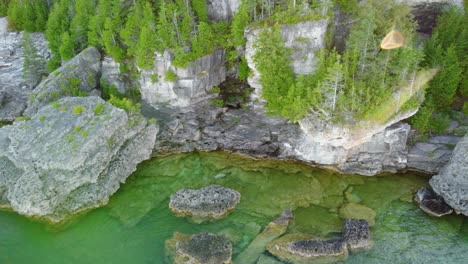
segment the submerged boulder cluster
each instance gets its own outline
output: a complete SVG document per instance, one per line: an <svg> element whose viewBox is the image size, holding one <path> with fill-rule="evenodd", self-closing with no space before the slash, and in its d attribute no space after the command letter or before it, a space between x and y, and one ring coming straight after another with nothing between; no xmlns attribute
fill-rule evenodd
<svg viewBox="0 0 468 264"><path fill-rule="evenodd" d="M183 189L170 196L169 208L176 214L180 216L189 216L196 220L211 219L220 219L227 215L231 211L232 211L239 202L241 196L239 192L219 185L211 185L197 190L189 189Z"/></svg>
<svg viewBox="0 0 468 264"><path fill-rule="evenodd" d="M289 263L333 263L346 260L348 256L349 252L354 252L359 250L370 249L372 245L371 237L368 224L366 220L358 219L346 219L341 237L337 237L326 239L313 237L313 235L297 233L288 234L268 244L267 249L269 252L280 259Z"/></svg>

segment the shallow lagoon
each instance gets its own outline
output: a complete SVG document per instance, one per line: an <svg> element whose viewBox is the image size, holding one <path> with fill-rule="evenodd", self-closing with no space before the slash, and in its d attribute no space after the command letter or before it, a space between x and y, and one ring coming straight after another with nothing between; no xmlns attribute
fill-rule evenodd
<svg viewBox="0 0 468 264"><path fill-rule="evenodd" d="M43 264L68 263L165 263L164 243L174 232L195 233L207 231L227 234L234 246L234 257L246 247L263 228L286 208L294 209L295 220L287 232L302 232L322 236L340 232L344 221L337 214L340 206L350 200L374 209L377 213L376 224L371 229L375 245L372 250L350 255L346 263L465 263L468 258L468 219L460 216L450 216L439 219L431 218L417 208L411 201L411 196L418 188L427 185L428 177L412 174L367 177L337 174L329 171L312 168L303 164L283 161L255 160L221 152L172 155L144 162L111 199L108 205L77 216L61 225L53 225L35 221L11 212L0 211L0 263L24 264L33 263ZM182 188L198 188L215 183L237 190L242 194L240 203L234 212L222 220L198 225L184 218L177 218L168 209L169 195Z"/></svg>

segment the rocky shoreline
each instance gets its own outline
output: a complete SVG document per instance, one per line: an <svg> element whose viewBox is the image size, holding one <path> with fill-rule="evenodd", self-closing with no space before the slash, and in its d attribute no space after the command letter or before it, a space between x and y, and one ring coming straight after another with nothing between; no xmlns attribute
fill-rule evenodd
<svg viewBox="0 0 468 264"><path fill-rule="evenodd" d="M155 55L155 66L151 71L141 71L136 84L142 95L142 116L136 119L96 97L100 95L99 84L104 81L123 93L128 90L119 70L119 64L109 58L102 59L98 50L91 46L51 74L32 91L22 79L22 64L21 33L7 33L5 18L0 18L0 55L7 63L0 65L0 121L15 122L0 129L0 202L23 214L49 217L52 221L61 221L66 214L94 207L105 202L135 169L137 164L149 157L181 152L225 150L259 158L298 160L314 166L322 166L344 173L371 176L386 172L395 173L411 169L429 174L441 173L431 181L435 191L457 210L466 214L466 197L459 197L460 190L453 188L446 174L463 173L454 163L463 163L465 144L461 137L468 129L468 117L457 113L457 120L452 120L446 136L432 137L423 142L411 143L413 137L411 127L403 121L414 114L418 109L396 113L383 123L362 121L357 124L342 124L325 121L311 114L295 124L283 118L266 115L260 98L261 86L251 57L254 53L255 29L246 29L247 46L241 49L253 73L248 83L254 88L248 103L222 108L211 101L219 96L210 90L225 81L230 74L226 66L226 51L220 50L196 60L189 67L182 69L172 65L173 56L170 51ZM324 47L328 21L320 20L281 27L282 36L286 44L295 51L292 58L296 74L313 73L316 62L314 52ZM69 133L79 133L95 126L101 127L103 132L83 137L94 144L89 150L74 142ZM77 156L90 162L81 164L84 174L69 183L61 178L74 168L70 165ZM63 157L49 155L50 149L25 151L25 142L34 143L34 147L63 147L70 152ZM92 156L100 151L96 148L104 143L111 146L105 153L107 163L102 164L90 161ZM39 34L34 38L39 52L46 60L49 55L43 36ZM239 1L224 3L232 11L210 15L217 18L233 14ZM95 106L104 105L104 111L110 117L105 120L97 120ZM78 125L72 117L83 112L90 117ZM177 77L177 81L166 81L162 75L171 70ZM114 162L129 167L113 176ZM29 131L17 143L13 139L25 131ZM295 42L295 38L308 39L307 45ZM73 186L64 191L60 188L64 183ZM416 10L421 1L410 1ZM33 141L43 134L46 141ZM118 125L108 123L115 119L120 120ZM56 132L61 133L54 138L46 138ZM74 98L85 93L90 97ZM457 154L449 161L454 148ZM35 179L22 184L29 176ZM61 138L60 146L52 143ZM158 124L147 122L152 117ZM456 0L446 4L460 4ZM42 128L47 123L56 125ZM26 120L17 120L22 114Z"/></svg>

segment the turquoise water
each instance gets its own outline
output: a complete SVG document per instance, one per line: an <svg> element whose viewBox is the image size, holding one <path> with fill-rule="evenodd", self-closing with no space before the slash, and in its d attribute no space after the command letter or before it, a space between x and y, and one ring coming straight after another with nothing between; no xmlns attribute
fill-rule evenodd
<svg viewBox="0 0 468 264"><path fill-rule="evenodd" d="M300 232L323 236L341 231L343 221L338 214L339 207L349 199L376 210L376 225L371 228L375 245L372 250L353 254L348 258L347 263L468 263L468 220L460 216L450 216L439 219L428 217L411 202L411 196L419 187L427 185L428 178L411 174L373 177L345 176L296 163L277 161L258 161L224 153L193 153L164 157L144 162L113 197L108 205L74 217L62 225L54 225L29 219L8 211L0 211L0 263L24 264L33 263L43 264L68 263L165 263L164 242L176 232L191 234L206 231L226 234L234 244L234 256L243 250L265 225L274 219L286 208L294 208L295 219L287 232ZM201 224L193 223L186 219L175 217L168 209L169 195L182 188L198 188L214 183L235 189L241 193L241 202L233 213L219 221Z"/></svg>

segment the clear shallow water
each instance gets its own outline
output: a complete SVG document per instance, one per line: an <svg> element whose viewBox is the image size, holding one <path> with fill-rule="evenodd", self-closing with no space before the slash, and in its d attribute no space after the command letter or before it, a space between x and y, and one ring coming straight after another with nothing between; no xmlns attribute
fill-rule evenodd
<svg viewBox="0 0 468 264"><path fill-rule="evenodd" d="M24 264L87 263L165 263L164 242L172 236L173 232L194 233L205 231L226 233L234 244L234 254L241 252L260 231L267 224L274 219L286 208L294 208L295 220L287 232L303 232L320 235L341 231L343 221L337 214L338 208L349 198L377 211L376 225L371 229L375 243L374 249L351 255L346 263L468 263L468 219L460 216L453 216L437 219L427 216L410 202L412 193L420 187L427 185L427 178L410 174L373 177L345 176L322 170L314 169L302 164L276 161L257 161L223 153L192 153L155 159L141 164L138 170L112 198L108 205L76 217L61 226L56 226L31 220L11 212L0 211L0 263ZM198 188L215 183L238 190L242 195L240 203L234 212L223 220L210 223L198 224L173 216L168 207L169 195L182 188Z"/></svg>

